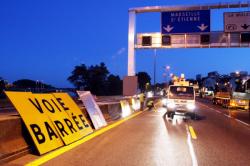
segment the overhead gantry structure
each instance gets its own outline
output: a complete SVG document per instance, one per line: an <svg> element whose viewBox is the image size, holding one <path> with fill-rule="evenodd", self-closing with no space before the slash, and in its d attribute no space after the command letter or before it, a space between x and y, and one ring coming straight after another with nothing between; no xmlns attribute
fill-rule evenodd
<svg viewBox="0 0 250 166"><path fill-rule="evenodd" d="M141 13L158 12L163 13L161 12L182 11L209 10L217 9L238 8L245 8L250 7L250 2L245 3L239 2L237 3L222 3L203 5L178 6L161 6L143 7L133 8L129 9L129 19L128 42L128 73L127 71L128 76L134 76L136 71L135 70L135 49L151 49L174 48L217 48L240 47L250 47L250 43L242 43L239 41L241 33L231 33L220 31L222 32L209 32L204 34L208 34L211 39L212 40L208 43L201 44L200 34L194 33L172 34L168 34L171 38L171 45L162 45L162 32L148 33L147 34L143 33L137 34L136 29L136 15ZM148 46L142 45L142 38L145 36L150 36L152 40L152 44Z"/></svg>

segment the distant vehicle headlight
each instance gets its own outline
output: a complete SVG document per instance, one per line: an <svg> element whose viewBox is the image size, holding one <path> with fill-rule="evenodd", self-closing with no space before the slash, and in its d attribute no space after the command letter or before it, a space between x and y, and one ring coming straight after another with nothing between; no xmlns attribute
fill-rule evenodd
<svg viewBox="0 0 250 166"><path fill-rule="evenodd" d="M147 97L149 98L153 97L153 92L151 91L149 92L147 92Z"/></svg>
<svg viewBox="0 0 250 166"><path fill-rule="evenodd" d="M246 101L244 100L239 100L238 103L241 104L245 105L246 103Z"/></svg>
<svg viewBox="0 0 250 166"><path fill-rule="evenodd" d="M171 109L174 109L176 106L174 102L169 102L168 104L167 102L167 107Z"/></svg>
<svg viewBox="0 0 250 166"><path fill-rule="evenodd" d="M161 101L163 105L167 105L167 99L162 99L162 101Z"/></svg>
<svg viewBox="0 0 250 166"><path fill-rule="evenodd" d="M195 108L195 104L191 103L187 104L187 109L192 110L196 109Z"/></svg>

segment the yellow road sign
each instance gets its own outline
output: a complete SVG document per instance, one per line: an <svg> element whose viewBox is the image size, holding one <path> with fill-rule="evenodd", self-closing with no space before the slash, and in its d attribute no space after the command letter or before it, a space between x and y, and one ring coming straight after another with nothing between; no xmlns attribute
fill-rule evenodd
<svg viewBox="0 0 250 166"><path fill-rule="evenodd" d="M65 106L64 101L60 101L60 104L57 100L52 94L33 94L32 103L33 107L37 109L37 111L45 113L53 123L53 124L63 141L66 145L71 143L81 138L82 138L76 125L72 118L66 113L65 108L69 109L69 108Z"/></svg>
<svg viewBox="0 0 250 166"><path fill-rule="evenodd" d="M60 105L65 111L73 120L77 127L78 132L79 132L82 137L87 135L93 132L93 131L87 120L84 115L80 109L73 100L67 93L53 93L53 94L59 103L61 103Z"/></svg>
<svg viewBox="0 0 250 166"><path fill-rule="evenodd" d="M30 93L22 92L5 92L9 99L10 99L14 106L21 116L37 148L39 153L42 154L62 146L64 145L62 140L61 139L59 134L55 128L52 122L48 117L46 113L38 106L38 108L35 107L32 102L36 103L38 102L34 99L34 95Z"/></svg>
<svg viewBox="0 0 250 166"><path fill-rule="evenodd" d="M57 148L71 143L89 134L93 131L91 127L88 123L85 117L81 111L71 98L65 93L55 94L34 94L27 92L6 92L6 94L9 98L17 110L20 114L40 154L43 154Z"/></svg>

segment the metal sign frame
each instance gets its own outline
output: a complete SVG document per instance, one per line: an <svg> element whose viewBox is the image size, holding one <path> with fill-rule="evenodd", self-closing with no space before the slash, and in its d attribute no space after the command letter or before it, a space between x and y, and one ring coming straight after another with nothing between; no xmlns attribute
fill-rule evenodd
<svg viewBox="0 0 250 166"><path fill-rule="evenodd" d="M235 8L243 8L250 7L250 3L244 3L238 2L240 3L222 3L207 5L186 6L157 6L145 7L133 8L129 9L129 18L128 37L128 72L127 70L128 76L135 76L135 49L140 49L136 46L135 42L136 36L136 14L142 13L157 12L179 11L186 10L184 11L193 10L205 10L216 9Z"/></svg>
<svg viewBox="0 0 250 166"><path fill-rule="evenodd" d="M247 43L241 42L241 33L226 33L222 31L213 31L215 32L201 33L202 34L198 33L176 34L172 34L166 35L159 32L153 33L147 33L148 36L149 34L152 38L152 43L150 46L146 46L142 44L142 38L146 34L142 33L138 33L137 36L136 40L135 49L156 49L177 48L229 48L246 47L250 47L250 43L248 41ZM164 36L169 36L171 41L169 45L164 45L164 43L162 43L162 37ZM201 35L209 35L210 39L210 42L206 43L202 43L201 39Z"/></svg>

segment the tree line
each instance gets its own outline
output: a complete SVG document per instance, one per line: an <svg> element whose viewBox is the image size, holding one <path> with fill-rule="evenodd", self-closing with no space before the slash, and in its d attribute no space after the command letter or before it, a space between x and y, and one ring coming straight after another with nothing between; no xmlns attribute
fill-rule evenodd
<svg viewBox="0 0 250 166"><path fill-rule="evenodd" d="M85 64L76 65L73 69L70 75L67 79L77 90L91 91L92 94L99 96L122 95L122 85L123 83L121 78L117 75L111 74L108 69L104 63L101 63L97 65L86 66ZM27 91L39 92L48 90L56 90L56 88L52 86L39 81L32 80L28 79L22 79L15 81L9 87L7 82L2 78L0 76L0 94L3 95L3 90L8 89L8 90ZM146 85L150 85L151 77L145 72L137 72L138 80L138 87L143 93L147 87Z"/></svg>
<svg viewBox="0 0 250 166"><path fill-rule="evenodd" d="M12 84L9 83L1 77L0 78L0 96L1 98L5 97L4 92L4 90L17 91L25 91L38 92L42 92L44 90L51 90L56 88L48 84L44 83L40 81L38 81L27 79L22 79L14 81Z"/></svg>
<svg viewBox="0 0 250 166"><path fill-rule="evenodd" d="M91 93L99 96L112 95L118 95L122 94L122 81L119 76L111 74L104 63L100 63L99 65L93 65L89 66L89 67L84 64L76 65L67 80L72 83L77 90L82 90L91 91Z"/></svg>
<svg viewBox="0 0 250 166"><path fill-rule="evenodd" d="M122 81L118 75L115 75L111 74L104 63L99 63L101 64L92 66L94 65L89 66L89 67L84 64L79 65L75 66L68 79L75 87L76 89L81 90L86 90L91 91L91 93L99 96L114 95L121 95L122 93ZM151 80L150 76L145 72L139 72L138 74L137 72L139 88L141 91L145 91L146 85L148 82L150 85L150 80Z"/></svg>

